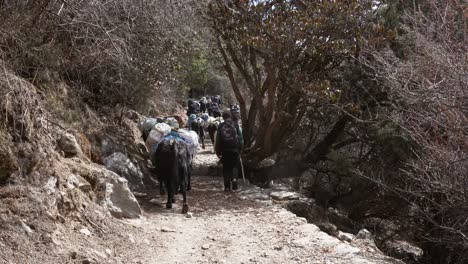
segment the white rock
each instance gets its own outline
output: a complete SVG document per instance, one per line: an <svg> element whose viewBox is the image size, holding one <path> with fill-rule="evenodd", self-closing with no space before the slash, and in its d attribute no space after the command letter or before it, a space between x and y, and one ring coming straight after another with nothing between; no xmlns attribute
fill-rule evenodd
<svg viewBox="0 0 468 264"><path fill-rule="evenodd" d="M71 190L74 189L79 186L80 182L76 175L72 175L74 174L70 175L69 175L67 179L67 183L66 184L67 188Z"/></svg>
<svg viewBox="0 0 468 264"><path fill-rule="evenodd" d="M206 244L205 244L200 247L204 250L206 250L210 248L210 245Z"/></svg>
<svg viewBox="0 0 468 264"><path fill-rule="evenodd" d="M74 135L68 133L64 133L66 134L63 134L58 142L58 144L60 148L65 154L69 156L73 156L78 154L82 152L80 147Z"/></svg>
<svg viewBox="0 0 468 264"><path fill-rule="evenodd" d="M349 233L341 232L343 231L338 231L338 236L337 236L339 240L350 242L354 239L354 235Z"/></svg>
<svg viewBox="0 0 468 264"><path fill-rule="evenodd" d="M87 228L83 228L82 230L81 228L79 232L87 236L90 236L91 234L91 233Z"/></svg>
<svg viewBox="0 0 468 264"><path fill-rule="evenodd" d="M33 233L33 231L25 222L21 221L21 226L28 234Z"/></svg>
<svg viewBox="0 0 468 264"><path fill-rule="evenodd" d="M367 229L363 229L361 230L360 230L354 239L359 240L370 240L374 241L374 237L373 237L372 233L370 233Z"/></svg>
<svg viewBox="0 0 468 264"><path fill-rule="evenodd" d="M161 232L176 232L176 230L174 229L169 228L165 227L163 227L159 230L161 230Z"/></svg>
<svg viewBox="0 0 468 264"><path fill-rule="evenodd" d="M280 191L276 192L272 192L270 195L270 196L272 199L281 201L286 200L298 200L300 197L300 195L294 192L284 191Z"/></svg>
<svg viewBox="0 0 468 264"><path fill-rule="evenodd" d="M127 180L119 176L115 173L104 168L92 171L94 178L99 181L100 186L98 196L100 204L109 211L111 215L117 218L137 218L141 217L142 212L138 202L135 197L129 189Z"/></svg>
<svg viewBox="0 0 468 264"><path fill-rule="evenodd" d="M55 193L56 190L57 178L53 177L50 177L47 182L44 186L46 193L50 195L50 194Z"/></svg>
<svg viewBox="0 0 468 264"><path fill-rule="evenodd" d="M109 156L104 159L104 164L106 168L114 172L128 180L130 187L133 191L144 191L145 189L143 182L143 174L137 166L124 154L120 152L115 152Z"/></svg>
<svg viewBox="0 0 468 264"><path fill-rule="evenodd" d="M131 243L135 243L136 242L133 236L133 234L128 234L128 238Z"/></svg>

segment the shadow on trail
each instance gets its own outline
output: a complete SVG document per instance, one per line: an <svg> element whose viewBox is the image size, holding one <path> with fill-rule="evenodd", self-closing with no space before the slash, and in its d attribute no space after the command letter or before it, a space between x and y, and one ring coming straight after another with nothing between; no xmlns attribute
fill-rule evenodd
<svg viewBox="0 0 468 264"><path fill-rule="evenodd" d="M190 212L195 216L206 215L212 215L225 212L242 212L260 209L262 205L250 199L240 199L236 192L224 192L223 180L222 176L221 169L218 165L219 160L213 152L213 144L207 143L205 149L198 152L194 159L192 177L192 190L188 192L187 197ZM176 201L172 209L166 209L165 206L167 199L167 195L160 195L159 186L151 190L148 190L147 196L139 198L140 205L148 218L155 214L181 214L182 199L182 195L175 195ZM240 190L248 188L239 178Z"/></svg>
<svg viewBox="0 0 468 264"><path fill-rule="evenodd" d="M249 211L260 208L261 205L251 200L243 200L238 197L235 192L224 192L223 187L223 179L220 177L204 176L192 176L192 190L188 192L189 211L195 215L212 215L228 211L231 212L238 212ZM173 209L166 209L165 206L167 195L159 195L159 189L155 189L145 197L139 199L139 201L142 208L149 218L152 214L181 214L181 209L182 199L181 195L176 195L176 202Z"/></svg>

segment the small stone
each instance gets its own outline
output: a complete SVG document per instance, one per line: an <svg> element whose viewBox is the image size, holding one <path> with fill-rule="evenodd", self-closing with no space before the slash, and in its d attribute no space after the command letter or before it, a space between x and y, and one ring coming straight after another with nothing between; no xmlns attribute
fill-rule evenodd
<svg viewBox="0 0 468 264"><path fill-rule="evenodd" d="M81 149L74 135L68 133L64 133L58 142L59 148L63 151L65 155L63 156L73 156L78 154L81 153Z"/></svg>
<svg viewBox="0 0 468 264"><path fill-rule="evenodd" d="M108 256L112 256L112 250L108 248L106 248L105 251Z"/></svg>
<svg viewBox="0 0 468 264"><path fill-rule="evenodd" d="M184 216L187 218L193 218L193 214L190 212L189 212Z"/></svg>
<svg viewBox="0 0 468 264"><path fill-rule="evenodd" d="M85 234L83 235L90 236L91 234L91 232L86 228L84 228L80 230L80 233Z"/></svg>
<svg viewBox="0 0 468 264"><path fill-rule="evenodd" d="M204 250L206 250L210 248L210 245L206 244L205 244L200 247Z"/></svg>
<svg viewBox="0 0 468 264"><path fill-rule="evenodd" d="M45 189L46 193L50 195L50 194L55 193L56 190L57 178L53 177L50 177L47 182L44 186L44 191Z"/></svg>
<svg viewBox="0 0 468 264"><path fill-rule="evenodd" d="M283 247L279 245L276 246L275 245L273 249L279 251L283 249Z"/></svg>
<svg viewBox="0 0 468 264"><path fill-rule="evenodd" d="M132 234L128 234L128 238L131 243L135 243L135 239L134 239Z"/></svg>
<svg viewBox="0 0 468 264"><path fill-rule="evenodd" d="M76 259L77 257L77 252L72 252L70 255L71 259Z"/></svg>
<svg viewBox="0 0 468 264"><path fill-rule="evenodd" d="M272 192L270 195L271 198L278 201L291 200L298 200L300 197L298 193L285 191L280 191L276 192Z"/></svg>
<svg viewBox="0 0 468 264"><path fill-rule="evenodd" d="M163 227L159 230L161 230L161 232L169 232L167 233L171 232L174 232L175 234L176 230L165 227Z"/></svg>
<svg viewBox="0 0 468 264"><path fill-rule="evenodd" d="M31 234L33 231L25 222L21 221L21 224L22 228L27 232L25 233Z"/></svg>
<svg viewBox="0 0 468 264"><path fill-rule="evenodd" d="M359 231L355 238L357 241L357 239L366 240L372 240L373 242L374 238L373 236L367 229L363 229Z"/></svg>
<svg viewBox="0 0 468 264"><path fill-rule="evenodd" d="M338 232L337 238L343 241L351 242L354 239L354 235L347 233L339 231Z"/></svg>

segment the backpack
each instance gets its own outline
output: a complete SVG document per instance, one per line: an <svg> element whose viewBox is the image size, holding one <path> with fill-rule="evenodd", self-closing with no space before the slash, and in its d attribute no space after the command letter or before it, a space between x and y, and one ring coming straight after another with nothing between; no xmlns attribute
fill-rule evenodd
<svg viewBox="0 0 468 264"><path fill-rule="evenodd" d="M230 149L238 149L239 147L239 140L235 123L231 121L226 121L220 128L219 134L220 138L221 147L223 150Z"/></svg>
<svg viewBox="0 0 468 264"><path fill-rule="evenodd" d="M200 104L196 101L194 101L193 105L193 109L195 113L199 113L200 109Z"/></svg>

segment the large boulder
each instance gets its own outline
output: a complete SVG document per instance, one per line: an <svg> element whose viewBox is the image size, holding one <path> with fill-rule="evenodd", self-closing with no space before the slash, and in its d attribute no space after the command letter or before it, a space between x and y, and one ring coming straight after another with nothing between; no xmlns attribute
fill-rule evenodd
<svg viewBox="0 0 468 264"><path fill-rule="evenodd" d="M68 190L80 190L102 207L112 215L117 218L139 218L142 213L139 203L130 189L128 185L128 181L124 178L100 165L86 161L81 160L77 158L63 159L56 164L56 173L60 182L59 186L64 187ZM50 186L57 186L52 178ZM66 192L62 188L61 191Z"/></svg>
<svg viewBox="0 0 468 264"><path fill-rule="evenodd" d="M104 159L104 164L106 168L114 172L128 180L128 183L132 191L141 192L145 192L145 187L143 181L143 174L139 168L124 154L120 152L116 152L109 156Z"/></svg>
<svg viewBox="0 0 468 264"><path fill-rule="evenodd" d="M71 157L69 156L74 156L79 154L82 152L80 146L77 141L74 135L68 133L64 133L59 140L58 143L59 148L64 152L66 156Z"/></svg>
<svg viewBox="0 0 468 264"><path fill-rule="evenodd" d="M115 173L104 168L96 169L91 172L91 178L96 181L98 203L109 211L111 215L117 218L139 218L142 213L139 203L129 188L127 180L125 178L121 177Z"/></svg>

